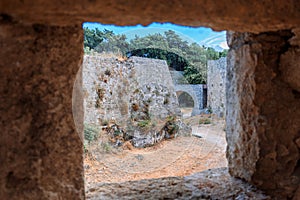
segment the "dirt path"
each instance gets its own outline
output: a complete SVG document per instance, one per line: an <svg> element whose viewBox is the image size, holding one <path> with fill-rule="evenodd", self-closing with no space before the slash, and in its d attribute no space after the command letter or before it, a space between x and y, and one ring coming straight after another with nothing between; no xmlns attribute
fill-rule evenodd
<svg viewBox="0 0 300 200"><path fill-rule="evenodd" d="M172 140L164 141L158 145L150 148L129 150L125 150L117 153L107 153L90 156L86 156L85 161L85 175L87 188L91 184L99 182L105 182L109 183L118 182L123 182L132 180L146 179L173 176L183 176L209 169L223 167L227 166L227 162L225 156L225 151L226 145L224 129L224 121L219 119L211 119L212 123L207 125L199 125L193 121L198 122L198 117L189 121L193 126L193 134L201 137L192 136L190 137L178 137Z"/></svg>

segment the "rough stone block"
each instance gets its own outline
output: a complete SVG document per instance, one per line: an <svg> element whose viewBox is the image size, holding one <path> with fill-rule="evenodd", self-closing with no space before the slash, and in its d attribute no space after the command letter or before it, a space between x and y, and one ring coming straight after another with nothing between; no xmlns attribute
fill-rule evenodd
<svg viewBox="0 0 300 200"><path fill-rule="evenodd" d="M82 30L80 26L60 27L41 25L22 25L10 19L5 19L0 21L0 69L1 78L0 83L0 115L2 127L0 137L0 199L84 199L83 162L82 156L83 152L81 140L75 128L72 115L72 90L76 74L81 65L82 57Z"/></svg>
<svg viewBox="0 0 300 200"><path fill-rule="evenodd" d="M228 144L227 151L227 155L229 163L229 170L232 175L238 177L245 179L250 182L265 190L270 194L281 199L292 198L300 183L299 166L300 153L297 143L300 137L300 104L298 91L298 87L300 79L296 79L292 74L299 74L300 68L297 67L300 54L297 46L288 43L293 36L292 31L286 30L275 32L268 32L259 34L239 33L228 32L229 45L231 49L228 56L227 86L227 109L226 124L227 140Z"/></svg>

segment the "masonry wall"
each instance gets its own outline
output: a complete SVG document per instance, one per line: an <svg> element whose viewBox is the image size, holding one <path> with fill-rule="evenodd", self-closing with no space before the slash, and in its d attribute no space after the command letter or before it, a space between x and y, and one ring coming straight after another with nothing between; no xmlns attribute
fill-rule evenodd
<svg viewBox="0 0 300 200"><path fill-rule="evenodd" d="M119 125L125 125L131 117L130 115L131 103L132 100L145 85L152 83L157 83L165 87L175 96L174 86L168 68L166 61L162 60L137 57L132 57L125 61L119 60L115 57L105 57L105 55L97 54L95 55L85 55L83 65L83 87L85 95L84 101L85 115L85 123L100 125L105 121L115 119ZM171 95L169 98L171 105L170 110L180 115L180 111L178 108L178 100ZM163 110L158 110L152 115L162 114ZM98 90L102 91L102 98L100 99Z"/></svg>
<svg viewBox="0 0 300 200"><path fill-rule="evenodd" d="M191 131L180 121L181 114L173 83L168 68L166 61L162 60L137 57L131 57L127 60L120 60L114 56L105 58L105 54L96 54L94 55L85 55L83 65L83 85L85 96L84 100L85 114L85 123L89 126L106 126L117 125L124 136L124 140L130 140L135 147L144 147L153 145L166 137L169 138L169 132L173 134L172 138L180 134L188 135ZM170 123L179 128L175 131L170 131L165 127ZM100 133L101 137L105 135Z"/></svg>
<svg viewBox="0 0 300 200"><path fill-rule="evenodd" d="M194 102L194 107L192 112L192 116L200 114L201 110L204 109L204 103L205 105L204 98L205 100L204 85L202 84L194 84L196 85L188 84L178 84L176 85L175 86L175 90L179 95L180 93L178 92L185 92L189 94L192 98Z"/></svg>
<svg viewBox="0 0 300 200"><path fill-rule="evenodd" d="M227 110L226 116L227 150L227 156L229 163L229 171L233 176L242 178L258 186L279 199L292 198L300 183L300 99L299 58L300 54L299 43L299 31L284 30L275 32L267 32L259 34L241 33L228 33L228 42L231 49L228 55L228 59L227 82L226 86L227 92L226 96ZM300 197L300 188L294 198L295 200Z"/></svg>
<svg viewBox="0 0 300 200"><path fill-rule="evenodd" d="M208 62L207 77L207 95L208 107L211 108L212 112L220 117L224 117L226 112L226 65L227 65L226 61L226 57L223 57L217 60L209 60Z"/></svg>
<svg viewBox="0 0 300 200"><path fill-rule="evenodd" d="M0 199L84 199L83 163L82 156L83 150L79 135L76 130L72 115L72 91L76 74L80 67L82 56L82 30L80 26L61 27L42 25L26 25L18 23L9 18L0 19L0 58L0 72L1 76L0 83L0 116L1 122L0 147ZM81 123L83 118L79 114L78 118ZM82 104L77 104L79 110Z"/></svg>

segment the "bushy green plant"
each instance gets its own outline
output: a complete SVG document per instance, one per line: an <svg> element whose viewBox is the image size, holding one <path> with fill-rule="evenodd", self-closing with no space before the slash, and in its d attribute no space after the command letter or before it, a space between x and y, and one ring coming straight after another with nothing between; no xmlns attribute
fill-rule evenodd
<svg viewBox="0 0 300 200"><path fill-rule="evenodd" d="M212 108L209 106L207 109L208 113L211 114L213 113Z"/></svg>
<svg viewBox="0 0 300 200"><path fill-rule="evenodd" d="M207 65L207 60L215 60L227 55L228 50L224 50L223 52L218 52L211 47L205 47L198 44L196 42L190 43L178 35L175 31L169 30L164 32L163 34L159 33L150 34L142 37L136 35L134 38L128 41L125 34L116 34L112 31L106 29L102 31L98 29L90 29L86 27L84 29L84 48L86 54L90 54L94 51L99 53L108 52L118 54L122 54L122 56L135 56L159 59L166 60L168 66L178 71L184 71L184 78L191 84L197 84L206 83Z"/></svg>
<svg viewBox="0 0 300 200"><path fill-rule="evenodd" d="M140 127L145 128L150 126L151 122L151 120L143 120L139 121L137 125Z"/></svg>
<svg viewBox="0 0 300 200"><path fill-rule="evenodd" d="M85 142L86 140L89 144L90 143L98 138L97 137L97 136L100 130L95 125L85 124L84 125L84 136Z"/></svg>

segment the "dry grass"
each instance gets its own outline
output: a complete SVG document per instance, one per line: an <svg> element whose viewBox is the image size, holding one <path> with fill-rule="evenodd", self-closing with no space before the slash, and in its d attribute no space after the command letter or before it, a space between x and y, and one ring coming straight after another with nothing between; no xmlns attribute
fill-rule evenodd
<svg viewBox="0 0 300 200"><path fill-rule="evenodd" d="M92 55L96 55L102 58L115 58L119 61L124 61L128 59L127 57L123 55L119 52L120 53L108 52L104 52L100 53L94 52L93 53Z"/></svg>

